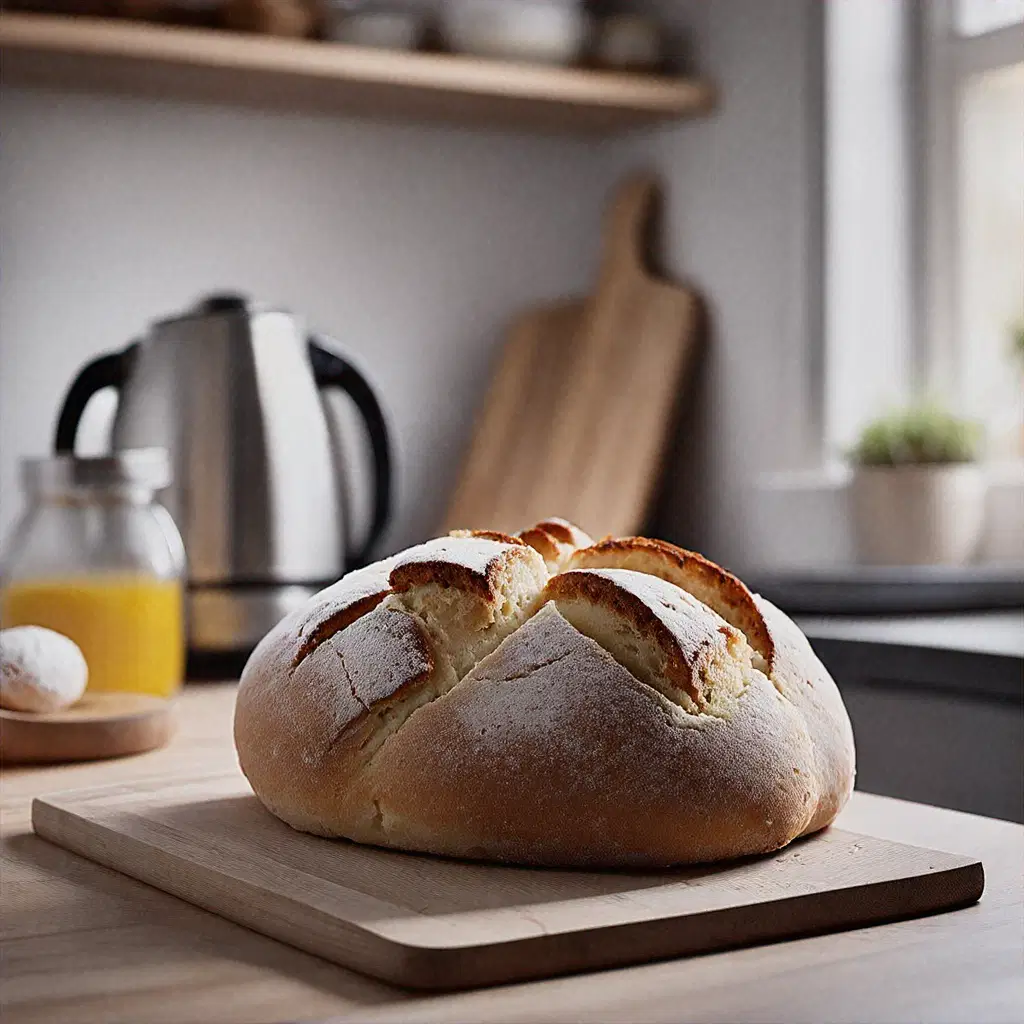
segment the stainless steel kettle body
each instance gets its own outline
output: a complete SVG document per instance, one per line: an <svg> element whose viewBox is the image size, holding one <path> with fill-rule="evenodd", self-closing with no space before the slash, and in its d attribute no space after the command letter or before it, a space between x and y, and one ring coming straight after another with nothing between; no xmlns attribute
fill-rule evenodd
<svg viewBox="0 0 1024 1024"><path fill-rule="evenodd" d="M120 352L102 356L82 369L69 390L58 421L55 448L72 452L79 420L92 393L109 386L120 392L110 440L114 449L161 446L171 451L175 481L162 497L183 535L189 564L188 631L193 651L243 651L252 647L277 620L317 590L364 560L387 524L391 493L391 448L385 418L371 385L334 343L308 334L292 313L254 306L235 296L212 296L182 316L156 323L148 335ZM372 524L362 551L352 552L347 539L349 498L342 460L320 388L337 387L348 393L364 418L372 449L375 487Z"/></svg>

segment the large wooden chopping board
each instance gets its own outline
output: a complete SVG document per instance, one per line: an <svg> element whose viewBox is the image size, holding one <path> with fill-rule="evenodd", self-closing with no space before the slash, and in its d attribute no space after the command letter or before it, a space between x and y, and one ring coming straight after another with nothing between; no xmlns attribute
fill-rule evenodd
<svg viewBox="0 0 1024 1024"><path fill-rule="evenodd" d="M658 194L656 180L643 175L629 179L619 190L607 213L602 264L593 296L527 311L513 326L478 418L466 461L445 518L444 528L486 528L513 532L553 514L570 519L595 536L632 534L641 528L657 482L675 405L696 345L699 304L693 291L653 278L644 265L645 243Z"/></svg>
<svg viewBox="0 0 1024 1024"><path fill-rule="evenodd" d="M59 794L33 802L33 829L46 839L252 929L335 962L400 985L429 989L455 989L645 961L870 924L963 906L979 899L985 882L979 861L831 829L773 855L730 864L658 873L576 872L500 867L385 851L296 833L260 807L240 774L230 774Z"/></svg>

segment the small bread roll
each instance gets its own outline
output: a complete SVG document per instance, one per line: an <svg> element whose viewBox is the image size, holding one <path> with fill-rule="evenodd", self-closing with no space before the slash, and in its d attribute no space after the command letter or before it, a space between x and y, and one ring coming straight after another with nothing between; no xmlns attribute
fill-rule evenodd
<svg viewBox="0 0 1024 1024"><path fill-rule="evenodd" d="M29 625L16 627L0 631L0 706L10 710L33 713L45 713L57 711L74 704L84 693L88 677L87 663L81 650L72 640L62 634L43 627Z"/></svg>

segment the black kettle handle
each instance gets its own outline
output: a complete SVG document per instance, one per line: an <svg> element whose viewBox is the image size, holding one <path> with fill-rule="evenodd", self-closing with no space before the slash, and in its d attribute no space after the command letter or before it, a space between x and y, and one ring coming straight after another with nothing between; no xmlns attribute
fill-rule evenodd
<svg viewBox="0 0 1024 1024"><path fill-rule="evenodd" d="M391 514L392 492L392 461L390 435L381 405L373 389L364 376L351 362L336 351L337 343L320 335L310 335L308 339L309 354L317 387L339 387L353 400L365 422L371 443L374 471L374 506L370 529L365 543L359 553L353 557L347 569L357 568L365 564L387 525Z"/></svg>
<svg viewBox="0 0 1024 1024"><path fill-rule="evenodd" d="M134 343L121 352L105 354L86 364L76 376L66 394L61 407L55 432L54 449L57 453L73 453L79 424L89 401L94 394L108 387L120 389L126 380L136 347Z"/></svg>

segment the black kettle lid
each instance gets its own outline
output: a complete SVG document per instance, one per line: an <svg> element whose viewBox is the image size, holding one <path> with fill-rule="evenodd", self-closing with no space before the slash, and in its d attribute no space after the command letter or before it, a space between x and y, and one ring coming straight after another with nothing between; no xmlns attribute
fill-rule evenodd
<svg viewBox="0 0 1024 1024"><path fill-rule="evenodd" d="M216 292L205 296L198 300L194 308L190 311L189 316L231 313L244 313L249 311L252 305L251 301L245 294L233 292Z"/></svg>

